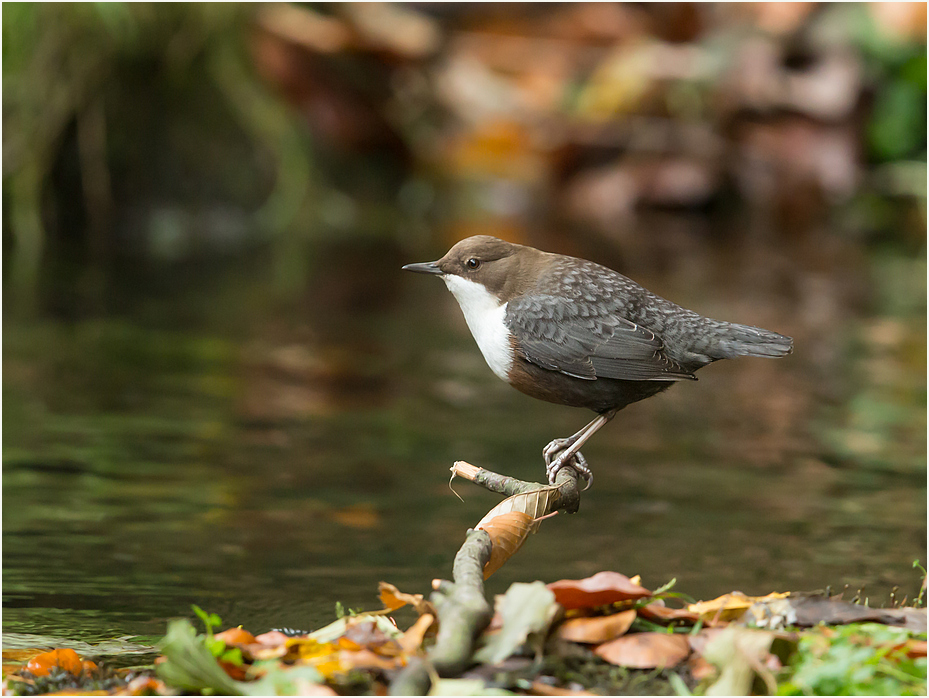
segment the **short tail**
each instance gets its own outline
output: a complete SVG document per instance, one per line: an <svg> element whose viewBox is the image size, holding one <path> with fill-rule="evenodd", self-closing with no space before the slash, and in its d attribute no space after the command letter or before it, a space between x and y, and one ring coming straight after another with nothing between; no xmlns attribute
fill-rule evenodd
<svg viewBox="0 0 929 698"><path fill-rule="evenodd" d="M774 358L786 356L792 352L793 346L793 338L767 330L751 326L720 322L718 328L713 347L717 355L712 358L733 358L739 356L749 356Z"/></svg>

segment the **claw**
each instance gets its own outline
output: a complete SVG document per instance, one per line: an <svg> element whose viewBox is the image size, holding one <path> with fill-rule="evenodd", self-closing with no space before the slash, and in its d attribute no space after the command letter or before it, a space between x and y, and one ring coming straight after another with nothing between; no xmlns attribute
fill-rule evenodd
<svg viewBox="0 0 929 698"><path fill-rule="evenodd" d="M558 472L565 467L569 467L575 470L585 483L584 492L592 485L593 476L585 457L579 452L572 454L567 458L563 457L569 446L558 444L562 448L553 448L557 442L565 442L569 439L557 439L549 444L542 452L546 462L546 472L549 483L554 485ZM552 461L552 456L559 452L563 453Z"/></svg>
<svg viewBox="0 0 929 698"><path fill-rule="evenodd" d="M545 446L542 452L546 466L550 466L555 456L570 447L574 443L568 438L560 438L555 439Z"/></svg>

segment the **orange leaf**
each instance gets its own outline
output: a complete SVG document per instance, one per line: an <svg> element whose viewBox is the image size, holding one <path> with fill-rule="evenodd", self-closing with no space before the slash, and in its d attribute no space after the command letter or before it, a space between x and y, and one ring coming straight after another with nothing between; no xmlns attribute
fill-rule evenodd
<svg viewBox="0 0 929 698"><path fill-rule="evenodd" d="M556 637L578 643L599 644L612 640L625 634L631 626L636 617L636 612L633 608L616 614L604 616L571 618L562 623L556 630Z"/></svg>
<svg viewBox="0 0 929 698"><path fill-rule="evenodd" d="M510 511L478 524L478 528L485 531L489 534L493 546L490 557L484 568L483 575L486 580L497 570L514 554L519 550L532 530L534 519L528 514L518 511Z"/></svg>
<svg viewBox="0 0 929 698"><path fill-rule="evenodd" d="M68 649L57 649L33 657L27 664L26 670L37 676L44 676L49 674L52 669L58 667L76 676L81 674L83 666L80 658L74 650Z"/></svg>
<svg viewBox="0 0 929 698"><path fill-rule="evenodd" d="M215 634L214 637L224 642L227 646L247 645L257 642L256 638L249 632L240 627L234 627Z"/></svg>
<svg viewBox="0 0 929 698"><path fill-rule="evenodd" d="M638 613L642 616L650 620L657 621L666 621L679 620L695 622L699 619L699 615L687 609L671 608L665 606L659 602L654 602L638 609Z"/></svg>
<svg viewBox="0 0 929 698"><path fill-rule="evenodd" d="M911 639L905 644L908 658L912 659L927 656L927 641L923 640Z"/></svg>
<svg viewBox="0 0 929 698"><path fill-rule="evenodd" d="M587 608L609 604L621 601L632 600L647 597L651 595L650 591L634 583L627 577L619 573L608 571L604 571L582 580L563 580L546 585L555 593L556 601L566 609Z"/></svg>
<svg viewBox="0 0 929 698"><path fill-rule="evenodd" d="M426 633L433 625L435 621L435 617L430 614L424 614L418 618L416 622L408 629L398 641L404 652L409 653L415 653L421 646Z"/></svg>
<svg viewBox="0 0 929 698"><path fill-rule="evenodd" d="M647 669L673 667L686 658L690 652L690 647L686 636L681 635L655 632L645 632L626 635L596 647L593 651L603 659L618 666Z"/></svg>
<svg viewBox="0 0 929 698"><path fill-rule="evenodd" d="M424 599L423 594L412 594L401 592L394 585L381 581L379 584L379 595L381 602L385 605L385 610L393 611L409 604L421 615L428 614L435 616L437 615L436 610L432 603Z"/></svg>

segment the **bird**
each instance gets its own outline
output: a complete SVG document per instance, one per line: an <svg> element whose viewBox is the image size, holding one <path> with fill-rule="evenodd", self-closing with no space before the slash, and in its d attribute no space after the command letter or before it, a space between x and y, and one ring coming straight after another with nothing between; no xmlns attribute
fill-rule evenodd
<svg viewBox="0 0 929 698"><path fill-rule="evenodd" d="M549 483L554 483L560 469L571 466L585 481L585 489L591 485L593 474L579 449L623 407L662 392L675 383L696 380L695 371L715 361L742 356L778 358L793 352L793 338L766 329L707 318L654 294L626 276L592 261L548 252L485 235L476 235L459 241L438 261L404 265L402 270L439 276L458 302L468 326L488 366L495 375L526 395L552 403L594 410L596 417L570 437L553 439L542 451Z"/></svg>

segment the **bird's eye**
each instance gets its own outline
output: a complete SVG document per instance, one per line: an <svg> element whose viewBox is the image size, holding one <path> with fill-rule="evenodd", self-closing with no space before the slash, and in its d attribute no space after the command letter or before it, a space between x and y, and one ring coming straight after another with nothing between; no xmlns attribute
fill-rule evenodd
<svg viewBox="0 0 929 698"><path fill-rule="evenodd" d="M474 270L478 269L481 265L481 260L474 258L469 258L466 263L466 265L470 270Z"/></svg>

